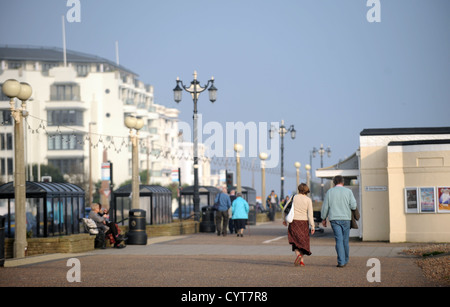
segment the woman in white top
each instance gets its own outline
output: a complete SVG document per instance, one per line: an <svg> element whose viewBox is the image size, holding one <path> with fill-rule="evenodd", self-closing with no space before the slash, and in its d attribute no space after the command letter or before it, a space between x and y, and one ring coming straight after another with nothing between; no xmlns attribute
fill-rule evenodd
<svg viewBox="0 0 450 307"><path fill-rule="evenodd" d="M310 191L309 187L306 184L302 183L298 186L298 194L294 196L293 200L294 216L293 222L289 224L288 231L288 238L289 242L292 246L292 250L295 252L297 257L293 265L305 266L303 259L303 255L311 255L310 247L309 226L311 227L311 234L315 233L314 223L312 203L311 199L307 195ZM283 224L287 227L287 223L284 219Z"/></svg>

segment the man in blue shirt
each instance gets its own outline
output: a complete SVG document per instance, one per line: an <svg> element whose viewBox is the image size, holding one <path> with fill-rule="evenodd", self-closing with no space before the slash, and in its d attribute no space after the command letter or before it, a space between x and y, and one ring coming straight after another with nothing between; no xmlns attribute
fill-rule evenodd
<svg viewBox="0 0 450 307"><path fill-rule="evenodd" d="M228 188L224 187L221 192L217 195L215 199L215 203L218 204L215 218L216 224L217 235L220 236L221 234L226 237L227 233L227 229L229 217L229 215L228 211L231 206L231 201L229 196L227 193L227 189Z"/></svg>
<svg viewBox="0 0 450 307"><path fill-rule="evenodd" d="M323 226L326 227L326 219L328 218L334 233L336 244L337 259L338 263L337 267L344 267L347 263L349 259L349 240L350 226L352 214L351 210L356 210L356 200L351 190L347 188L343 187L344 183L344 178L339 175L333 178L334 188L328 190L323 203L321 211L321 217L323 220Z"/></svg>

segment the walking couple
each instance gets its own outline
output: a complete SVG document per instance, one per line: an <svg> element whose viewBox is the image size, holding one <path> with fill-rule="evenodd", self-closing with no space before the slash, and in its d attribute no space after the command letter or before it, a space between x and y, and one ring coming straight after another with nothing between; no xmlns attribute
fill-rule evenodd
<svg viewBox="0 0 450 307"><path fill-rule="evenodd" d="M344 187L344 178L341 176L336 176L333 180L335 187L328 191L323 202L321 213L324 227L326 227L326 219L328 218L334 233L335 238L337 257L337 267L344 267L347 263L349 259L349 238L350 226L352 218L352 210L356 210L356 200L351 190ZM310 191L309 187L303 183L298 186L298 194L294 196L292 203L294 214L294 220L289 224L288 231L288 240L297 256L294 265L304 266L304 255L311 255L309 233L309 226L311 229L311 234L315 233L312 203L311 199L307 195ZM286 227L288 224L284 219L283 223Z"/></svg>
<svg viewBox="0 0 450 307"><path fill-rule="evenodd" d="M234 194L235 190L231 191L232 195L230 197L227 193L227 189L225 186L220 193L218 193L215 199L215 204L217 204L216 211L216 221L217 235L220 236L220 235L227 236L227 226L231 226L230 227L231 234L235 230L238 237L243 237L243 233L245 228L248 217L249 209L249 205L246 200L242 198L242 193L237 193L235 197ZM231 214L231 223L228 222L230 218L230 212Z"/></svg>

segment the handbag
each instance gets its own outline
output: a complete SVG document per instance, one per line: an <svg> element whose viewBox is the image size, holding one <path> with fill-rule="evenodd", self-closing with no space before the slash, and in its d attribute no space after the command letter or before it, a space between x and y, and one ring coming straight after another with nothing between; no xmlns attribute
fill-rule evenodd
<svg viewBox="0 0 450 307"><path fill-rule="evenodd" d="M358 229L358 225L356 221L358 221L360 217L360 214L357 207L354 211L353 209L352 212L351 227L349 228L354 229Z"/></svg>
<svg viewBox="0 0 450 307"><path fill-rule="evenodd" d="M212 209L216 211L218 211L220 204L220 192L217 196Z"/></svg>
<svg viewBox="0 0 450 307"><path fill-rule="evenodd" d="M291 196L291 197L285 207L284 211L285 215L285 219L287 223L292 223L292 222L294 218L294 209L293 200L294 196Z"/></svg>

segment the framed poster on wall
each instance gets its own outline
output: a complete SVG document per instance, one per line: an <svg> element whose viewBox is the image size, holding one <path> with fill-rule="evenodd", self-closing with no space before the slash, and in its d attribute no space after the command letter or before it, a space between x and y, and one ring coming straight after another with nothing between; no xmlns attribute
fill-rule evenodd
<svg viewBox="0 0 450 307"><path fill-rule="evenodd" d="M438 212L440 213L450 213L450 187L437 187Z"/></svg>
<svg viewBox="0 0 450 307"><path fill-rule="evenodd" d="M435 188L433 187L420 187L419 190L419 194L420 212L423 213L434 213L436 212L435 197Z"/></svg>
<svg viewBox="0 0 450 307"><path fill-rule="evenodd" d="M418 195L418 189L415 187L406 187L405 190L405 213L417 213L419 212Z"/></svg>

